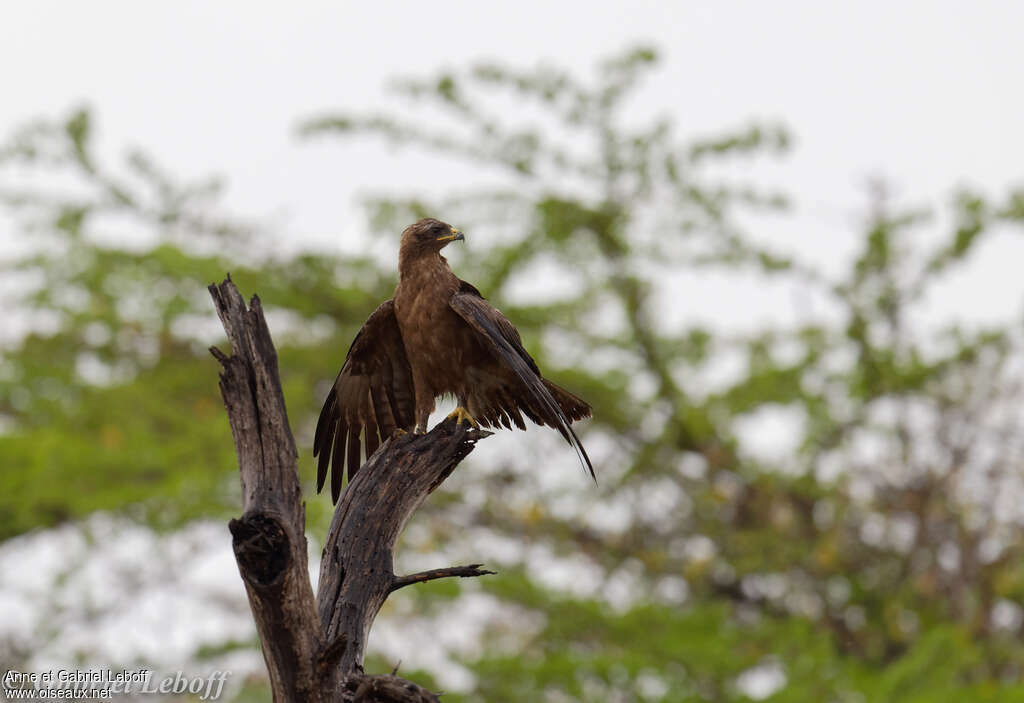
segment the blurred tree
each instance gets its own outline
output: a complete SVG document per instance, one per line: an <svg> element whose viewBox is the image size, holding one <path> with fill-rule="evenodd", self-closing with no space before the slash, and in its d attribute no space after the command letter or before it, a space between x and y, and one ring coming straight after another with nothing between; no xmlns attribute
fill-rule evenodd
<svg viewBox="0 0 1024 703"><path fill-rule="evenodd" d="M122 173L103 166L96 155L90 113L80 109L61 124L35 122L0 147L0 164L20 185L0 187L0 199L20 234L12 248L17 253L3 262L5 309L12 311L0 375L0 413L7 430L0 439L0 450L13 471L4 472L0 514L0 537L104 509L122 509L163 526L238 508L230 435L211 379L207 343L221 335L204 286L231 270L239 284L268 296L271 319L280 318L277 326L289 399L303 409L313 406L316 384L332 375L333 356L317 359L321 343L344 349L368 309L390 289L390 279L366 259L335 260L310 253L288 260L272 257L265 237L252 225L219 216L216 200L221 186L215 181L179 187L141 152L129 153Z"/></svg>
<svg viewBox="0 0 1024 703"><path fill-rule="evenodd" d="M791 139L781 126L759 124L707 138L679 138L670 119L640 120L629 110L630 93L656 62L655 51L642 48L605 61L589 81L549 68L523 71L492 65L394 84L401 98L416 108L375 115L329 115L307 121L302 130L308 136L379 137L479 164L508 185L432 200L386 194L368 199L371 227L394 243L406 223L428 213L460 224L488 253L455 266L514 320L542 368L596 406L586 437L602 485L595 491L573 472L538 472L555 443L538 431L519 439L531 448L496 465L458 473L431 501L406 535L407 552L455 552L501 565L499 576L477 585L444 584L411 595L417 612L432 612L470 591L513 619L484 628L482 649L457 656L486 700L632 700L913 701L1024 700L1024 573L1020 521L1022 420L1019 410L1020 329L927 329L920 320L925 298L1002 226L1024 222L1024 192L996 199L961 191L948 208L953 230L938 244L914 235L931 225L925 213L893 209L880 189L871 195L860 251L846 273L834 281L798 257L763 245L744 228L753 214L785 212L786 197L727 177L727 165L785 152ZM163 525L234 510L231 440L219 415L205 335L213 335L204 285L228 269L244 291L259 292L272 315L287 399L302 447L340 354L375 303L390 294L395 272L368 261L309 255L281 261L252 227L216 216L215 184L181 187L138 154L116 175L97 163L86 111L59 125L35 124L0 148L0 165L38 172L39 190L0 188L0 196L26 233L22 254L4 264L24 332L8 342L0 369L1 454L14 470L1 473L0 523L6 536L99 509L121 509ZM662 312L675 276L704 272L798 282L806 294L827 301L828 316L746 333L667 323ZM778 416L795 419L796 451L780 457L747 446L745 429ZM135 250L108 236L127 229L151 232L151 244ZM50 184L52 168L77 178L73 196ZM552 295L521 295L525 284L559 281Z"/></svg>

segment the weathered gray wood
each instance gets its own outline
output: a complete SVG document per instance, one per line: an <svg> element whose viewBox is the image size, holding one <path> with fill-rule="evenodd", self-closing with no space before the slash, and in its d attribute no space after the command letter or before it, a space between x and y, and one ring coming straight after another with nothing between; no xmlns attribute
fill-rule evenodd
<svg viewBox="0 0 1024 703"><path fill-rule="evenodd" d="M278 375L276 354L258 297L253 297L249 310L230 277L221 284L208 287L234 352L230 358L214 347L211 351L221 364L220 389L226 407L238 457L242 488L242 517L230 522L234 551L260 637L275 701L330 701L332 697L312 665L323 646L320 626L315 616L314 599L308 573L307 546L304 531L305 518L297 470L297 454L286 411Z"/></svg>
<svg viewBox="0 0 1024 703"><path fill-rule="evenodd" d="M358 472L340 499L335 511L322 559L317 600L320 619L328 641L345 636L348 645L340 660L341 671L346 674L361 670L366 640L372 622L389 593L408 582L393 573L393 553L395 544L408 519L432 491L444 481L455 467L473 448L475 442L491 433L470 428L449 418L425 435L408 434L387 440ZM454 567L454 571L436 576L474 576L486 573L474 567Z"/></svg>
<svg viewBox="0 0 1024 703"><path fill-rule="evenodd" d="M398 578L393 572L393 551L399 535L413 512L487 433L447 420L425 435L407 435L387 440L361 469L345 491L335 511L322 561L318 597L314 600L308 574L305 516L297 470L297 454L287 417L274 348L258 297L254 296L248 309L230 278L208 287L233 349L230 357L214 347L211 352L222 366L220 384L238 457L242 485L243 516L230 524L235 554L258 630L274 696L277 702L438 701L437 695L394 675L364 675L362 665L367 637L375 617L389 593L401 587L438 578L488 575L478 564L437 569Z"/></svg>
<svg viewBox="0 0 1024 703"><path fill-rule="evenodd" d="M371 676L355 677L351 682L354 689L353 698L353 703L438 703L438 696L408 681L393 675L377 675Z"/></svg>

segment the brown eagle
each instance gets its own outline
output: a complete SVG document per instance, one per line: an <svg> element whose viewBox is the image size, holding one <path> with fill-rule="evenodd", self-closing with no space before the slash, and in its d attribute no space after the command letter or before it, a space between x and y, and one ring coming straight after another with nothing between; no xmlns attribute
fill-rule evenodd
<svg viewBox="0 0 1024 703"><path fill-rule="evenodd" d="M381 304L368 318L354 340L336 380L325 401L315 431L314 456L319 456L317 489L322 490L330 465L332 501L339 499L344 465L350 481L361 465L361 434L367 459L390 435L404 431L424 433L437 396L452 394L459 405L450 416L475 425L525 428L523 414L534 423L554 427L575 448L584 467L594 476L592 464L570 423L592 415L588 403L544 378L523 345L516 328L471 285L455 276L440 251L452 241L465 239L460 230L430 217L406 228L402 234L399 256L399 281L392 299Z"/></svg>

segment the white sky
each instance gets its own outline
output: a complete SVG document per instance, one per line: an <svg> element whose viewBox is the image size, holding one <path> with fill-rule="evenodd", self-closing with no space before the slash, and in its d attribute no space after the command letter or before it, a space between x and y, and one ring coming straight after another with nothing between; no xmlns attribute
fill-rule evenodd
<svg viewBox="0 0 1024 703"><path fill-rule="evenodd" d="M846 258L867 177L882 174L895 185L896 193L914 202L941 203L956 184L970 183L995 196L1023 178L1024 126L1024 3L1008 2L687 2L406 2L179 2L6 2L0 29L0 135L33 116L63 116L73 104L93 105L105 150L114 155L133 145L142 146L183 179L222 174L229 184L227 204L236 214L277 217L283 241L349 248L360 245L364 223L354 206L354 196L367 189L443 190L474 181L472 169L390 150L378 144L320 140L305 144L294 136L298 120L332 108L369 109L380 104L385 80L397 74L421 74L486 58L531 66L542 60L587 73L598 58L642 40L660 47L665 61L635 102L637 111L673 114L681 133L710 133L757 118L783 120L797 137L794 155L757 173L794 195L798 216L764 230L825 263ZM934 303L942 311L987 318L1016 314L1020 304L1017 265L1024 253L1019 237L989 245L979 265L985 274L950 284L951 294ZM678 282L679 299L715 300L745 316L757 290L706 281Z"/></svg>

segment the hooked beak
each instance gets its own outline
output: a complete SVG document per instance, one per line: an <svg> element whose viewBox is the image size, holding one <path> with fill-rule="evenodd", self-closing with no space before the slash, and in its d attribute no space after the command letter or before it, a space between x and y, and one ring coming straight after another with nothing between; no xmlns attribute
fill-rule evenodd
<svg viewBox="0 0 1024 703"><path fill-rule="evenodd" d="M446 242L454 241L459 240L464 240L465 238L462 232L456 228L452 227L450 233L437 238L437 241Z"/></svg>

